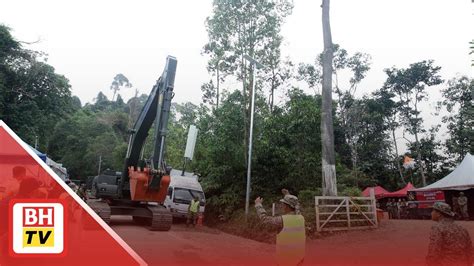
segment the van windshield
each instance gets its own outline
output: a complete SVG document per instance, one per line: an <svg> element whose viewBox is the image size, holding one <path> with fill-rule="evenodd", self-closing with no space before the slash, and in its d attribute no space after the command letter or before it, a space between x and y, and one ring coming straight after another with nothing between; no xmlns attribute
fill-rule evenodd
<svg viewBox="0 0 474 266"><path fill-rule="evenodd" d="M204 207L205 203L204 193L200 191L182 188L175 188L174 191L174 195L173 202L178 203L186 204L190 204L191 200L195 197L197 196L198 197L200 201L200 205Z"/></svg>

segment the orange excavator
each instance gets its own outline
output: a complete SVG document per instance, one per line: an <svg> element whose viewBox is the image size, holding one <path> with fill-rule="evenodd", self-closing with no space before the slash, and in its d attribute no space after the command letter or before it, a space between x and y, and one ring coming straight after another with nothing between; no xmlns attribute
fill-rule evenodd
<svg viewBox="0 0 474 266"><path fill-rule="evenodd" d="M170 180L170 174L171 168L166 165L164 158L169 115L173 93L177 62L176 58L168 56L166 62L165 69L153 88L134 126L130 131L129 141L123 171L117 172L107 170L95 178L93 189L96 198L88 201L89 206L108 224L112 215L127 215L132 216L134 221L140 224L148 226L152 230L166 231L171 228L172 220L172 215L163 205L166 197ZM142 158L144 143L154 122L155 127L153 152L151 158Z"/></svg>

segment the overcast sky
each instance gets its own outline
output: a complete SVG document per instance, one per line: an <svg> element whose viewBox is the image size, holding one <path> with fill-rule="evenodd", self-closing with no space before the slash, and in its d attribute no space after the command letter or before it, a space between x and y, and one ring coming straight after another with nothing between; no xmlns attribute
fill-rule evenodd
<svg viewBox="0 0 474 266"><path fill-rule="evenodd" d="M40 39L39 43L26 46L31 49L43 51L49 54L48 63L55 67L56 71L70 79L73 94L79 96L83 104L92 101L101 89L111 98L110 84L116 73L123 73L141 93L148 93L163 69L167 54L178 58L178 67L175 85L175 101L180 102L190 101L196 103L201 101L200 84L210 79L206 69L206 58L201 55L201 49L208 39L204 24L205 18L211 14L212 0L134 1L50 1L0 0L0 22L12 28L14 37L19 40L30 42ZM372 55L372 66L367 77L360 86L360 94L367 93L381 87L385 79L383 69L391 66L406 67L411 63L427 59L434 59L436 64L442 67L442 76L446 79L459 75L473 75L469 54L469 41L474 39L474 4L469 0L331 0L331 23L333 40L351 53L359 51ZM293 13L287 20L282 32L284 39L283 55L288 56L296 63L302 62L311 63L322 50L321 0L295 0ZM425 113L430 113L435 102L441 98L438 90L430 92L430 100L425 103ZM133 90L120 92L126 100L133 94ZM429 117L430 122L438 119Z"/></svg>

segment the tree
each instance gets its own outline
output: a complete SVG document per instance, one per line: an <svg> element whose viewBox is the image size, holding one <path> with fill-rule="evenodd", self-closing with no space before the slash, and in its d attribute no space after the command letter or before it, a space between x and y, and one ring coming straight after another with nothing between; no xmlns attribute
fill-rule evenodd
<svg viewBox="0 0 474 266"><path fill-rule="evenodd" d="M329 15L329 8L330 0L323 0L322 5L322 20L323 30L324 50L323 54L322 97L321 126L322 158L322 179L323 195L334 196L338 195L337 194L335 161L334 138L334 134L332 112L332 75L333 71L332 67L333 53L333 46L331 34Z"/></svg>
<svg viewBox="0 0 474 266"><path fill-rule="evenodd" d="M401 158L399 152L397 140L395 132L401 126L398 120L399 114L399 103L394 101L395 94L386 88L382 88L374 92L373 95L375 99L380 105L384 113L383 118L383 122L388 128L391 134L392 140L392 144L394 149L393 156L393 163L398 171L399 176L402 184L406 184L402 169L401 162Z"/></svg>
<svg viewBox="0 0 474 266"><path fill-rule="evenodd" d="M270 112L273 112L274 106L275 105L274 101L275 91L282 87L290 87L289 82L293 77L293 63L288 59L282 62L280 58L280 53L278 47L278 52L269 55L271 59L269 67L270 71L266 74L264 79L268 85L269 94L268 98L268 103Z"/></svg>
<svg viewBox="0 0 474 266"><path fill-rule="evenodd" d="M470 43L470 50L471 50L469 54L471 55L474 54L474 41L473 39ZM474 59L472 59L472 66L474 66Z"/></svg>
<svg viewBox="0 0 474 266"><path fill-rule="evenodd" d="M430 182L436 181L444 176L442 167L445 157L436 152L442 149L441 141L435 139L438 133L440 126L436 124L436 126L431 127L425 136L421 137L418 151L417 147L415 143L409 143L409 150L411 155L418 157L418 152L420 152L420 156L422 159L422 163L415 167L419 168L423 167L426 172Z"/></svg>
<svg viewBox="0 0 474 266"><path fill-rule="evenodd" d="M449 136L445 143L446 151L453 158L452 162L459 163L467 153L474 154L474 111L473 102L474 80L464 76L448 81L448 87L441 91L444 99L440 104L445 107L448 112L447 116L444 116L442 121L447 124Z"/></svg>
<svg viewBox="0 0 474 266"><path fill-rule="evenodd" d="M23 139L27 142L33 142L37 135L39 142L39 149L43 150L48 144L50 131L61 118L70 114L76 110L77 106L77 101L72 98L70 88L69 81L63 76L57 74L52 66L46 63L47 59L43 53L28 50L23 48L20 43L13 38L10 33L10 29L0 24L0 115L5 122Z"/></svg>
<svg viewBox="0 0 474 266"><path fill-rule="evenodd" d="M433 60L423 61L411 64L407 69L397 69L393 67L389 69L384 69L388 77L383 87L393 93L398 97L398 108L400 113L401 121L407 131L415 137L415 142L417 154L417 160L420 165L419 170L423 186L426 186L426 180L421 156L419 135L425 131L422 125L423 119L420 115L419 105L421 101L425 100L427 96L426 88L432 86L437 85L444 82L438 74L441 68L433 65Z"/></svg>
<svg viewBox="0 0 474 266"><path fill-rule="evenodd" d="M203 103L208 104L212 106L215 106L215 108L218 108L219 104L219 95L218 97L219 90L214 84L212 78L209 82L205 83L201 86L201 90L203 93L202 99Z"/></svg>
<svg viewBox="0 0 474 266"><path fill-rule="evenodd" d="M281 43L280 30L285 18L291 13L293 6L288 0L278 1L267 0L257 1L231 1L215 0L213 3L213 14L206 19L206 27L210 41L205 45L204 53L210 56L210 60L208 66L210 70L215 70L217 77L217 82L220 82L220 76L224 77L230 75L234 76L238 81L242 82L242 92L243 100L241 108L243 109L245 138L244 136L243 141L244 146L248 146L248 137L247 130L249 127L250 108L251 104L247 96L252 94L252 80L247 80L246 77L253 77L251 70L244 59L244 55L249 55L264 65L270 66L273 59L273 64L275 64L275 58L279 56L279 47ZM217 83L215 95L219 97L219 85ZM244 152L244 158L246 158L247 154ZM214 87L206 86L213 89Z"/></svg>
<svg viewBox="0 0 474 266"><path fill-rule="evenodd" d="M111 84L110 89L113 90L114 94L113 95L112 101L114 101L116 93L123 87L130 88L132 87L132 85L129 81L127 77L120 73L114 77L114 78Z"/></svg>

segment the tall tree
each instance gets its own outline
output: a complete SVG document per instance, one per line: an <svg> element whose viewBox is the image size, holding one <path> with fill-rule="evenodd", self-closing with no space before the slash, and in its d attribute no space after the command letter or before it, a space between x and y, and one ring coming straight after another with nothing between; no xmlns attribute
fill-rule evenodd
<svg viewBox="0 0 474 266"><path fill-rule="evenodd" d="M398 97L398 101L401 119L401 121L407 131L415 137L415 142L417 154L417 160L419 164L419 172L422 181L422 185L426 187L426 178L422 159L419 135L425 131L423 128L423 119L420 114L420 102L427 99L427 95L426 88L432 86L437 85L444 82L438 74L441 68L433 65L433 60L423 61L411 64L407 69L398 69L393 67L389 69L385 69L385 72L388 76L384 86Z"/></svg>
<svg viewBox="0 0 474 266"><path fill-rule="evenodd" d="M270 54L279 56L279 47L281 43L280 30L285 18L291 13L293 6L288 0L278 1L272 0L250 1L233 1L213 0L213 14L206 19L206 26L209 37L209 42L205 46L204 53L210 56L210 66L217 71L219 69L219 77L224 76L231 75L242 83L242 93L243 99L242 106L244 118L244 125L245 137L243 142L246 147L248 143L248 137L247 130L249 127L250 108L251 104L248 95L252 94L252 86L253 80L247 80L247 77L253 77L252 71L244 58L244 54L254 58L264 65L269 66L274 56L267 56Z"/></svg>
<svg viewBox="0 0 474 266"><path fill-rule="evenodd" d="M383 88L373 93L373 95L377 101L380 103L384 113L383 119L385 124L387 125L392 137L392 144L394 149L393 158L393 163L398 171L401 183L406 184L402 169L401 162L396 135L396 131L400 126L398 119L399 110L398 103L393 100L396 95L385 88Z"/></svg>
<svg viewBox="0 0 474 266"><path fill-rule="evenodd" d="M473 104L474 84L474 80L464 76L448 81L448 87L442 91L444 99L441 103L449 113L445 116L444 116L442 121L447 124L449 136L445 143L447 153L453 157L453 163L459 163L467 153L474 153L474 108Z"/></svg>
<svg viewBox="0 0 474 266"><path fill-rule="evenodd" d="M112 101L114 101L116 93L123 87L130 88L132 87L132 85L129 81L127 77L120 73L114 77L114 78L111 84L110 89L114 92L113 96Z"/></svg>
<svg viewBox="0 0 474 266"><path fill-rule="evenodd" d="M332 112L332 76L333 70L332 66L333 54L333 46L330 26L329 11L330 0L323 0L322 5L322 20L323 30L324 50L323 54L322 97L321 126L322 159L322 179L323 195L333 196L337 196L337 188L335 163L334 134Z"/></svg>
<svg viewBox="0 0 474 266"><path fill-rule="evenodd" d="M419 151L414 143L410 143L408 146L411 154L418 157L418 152L420 152L420 157L422 158L423 164L422 164L426 171L428 180L432 182L436 181L443 176L444 173L442 168L445 157L437 153L442 149L441 141L436 139L440 126L436 125L430 128L427 133L422 136L420 140L420 147ZM420 167L420 165L414 167Z"/></svg>

